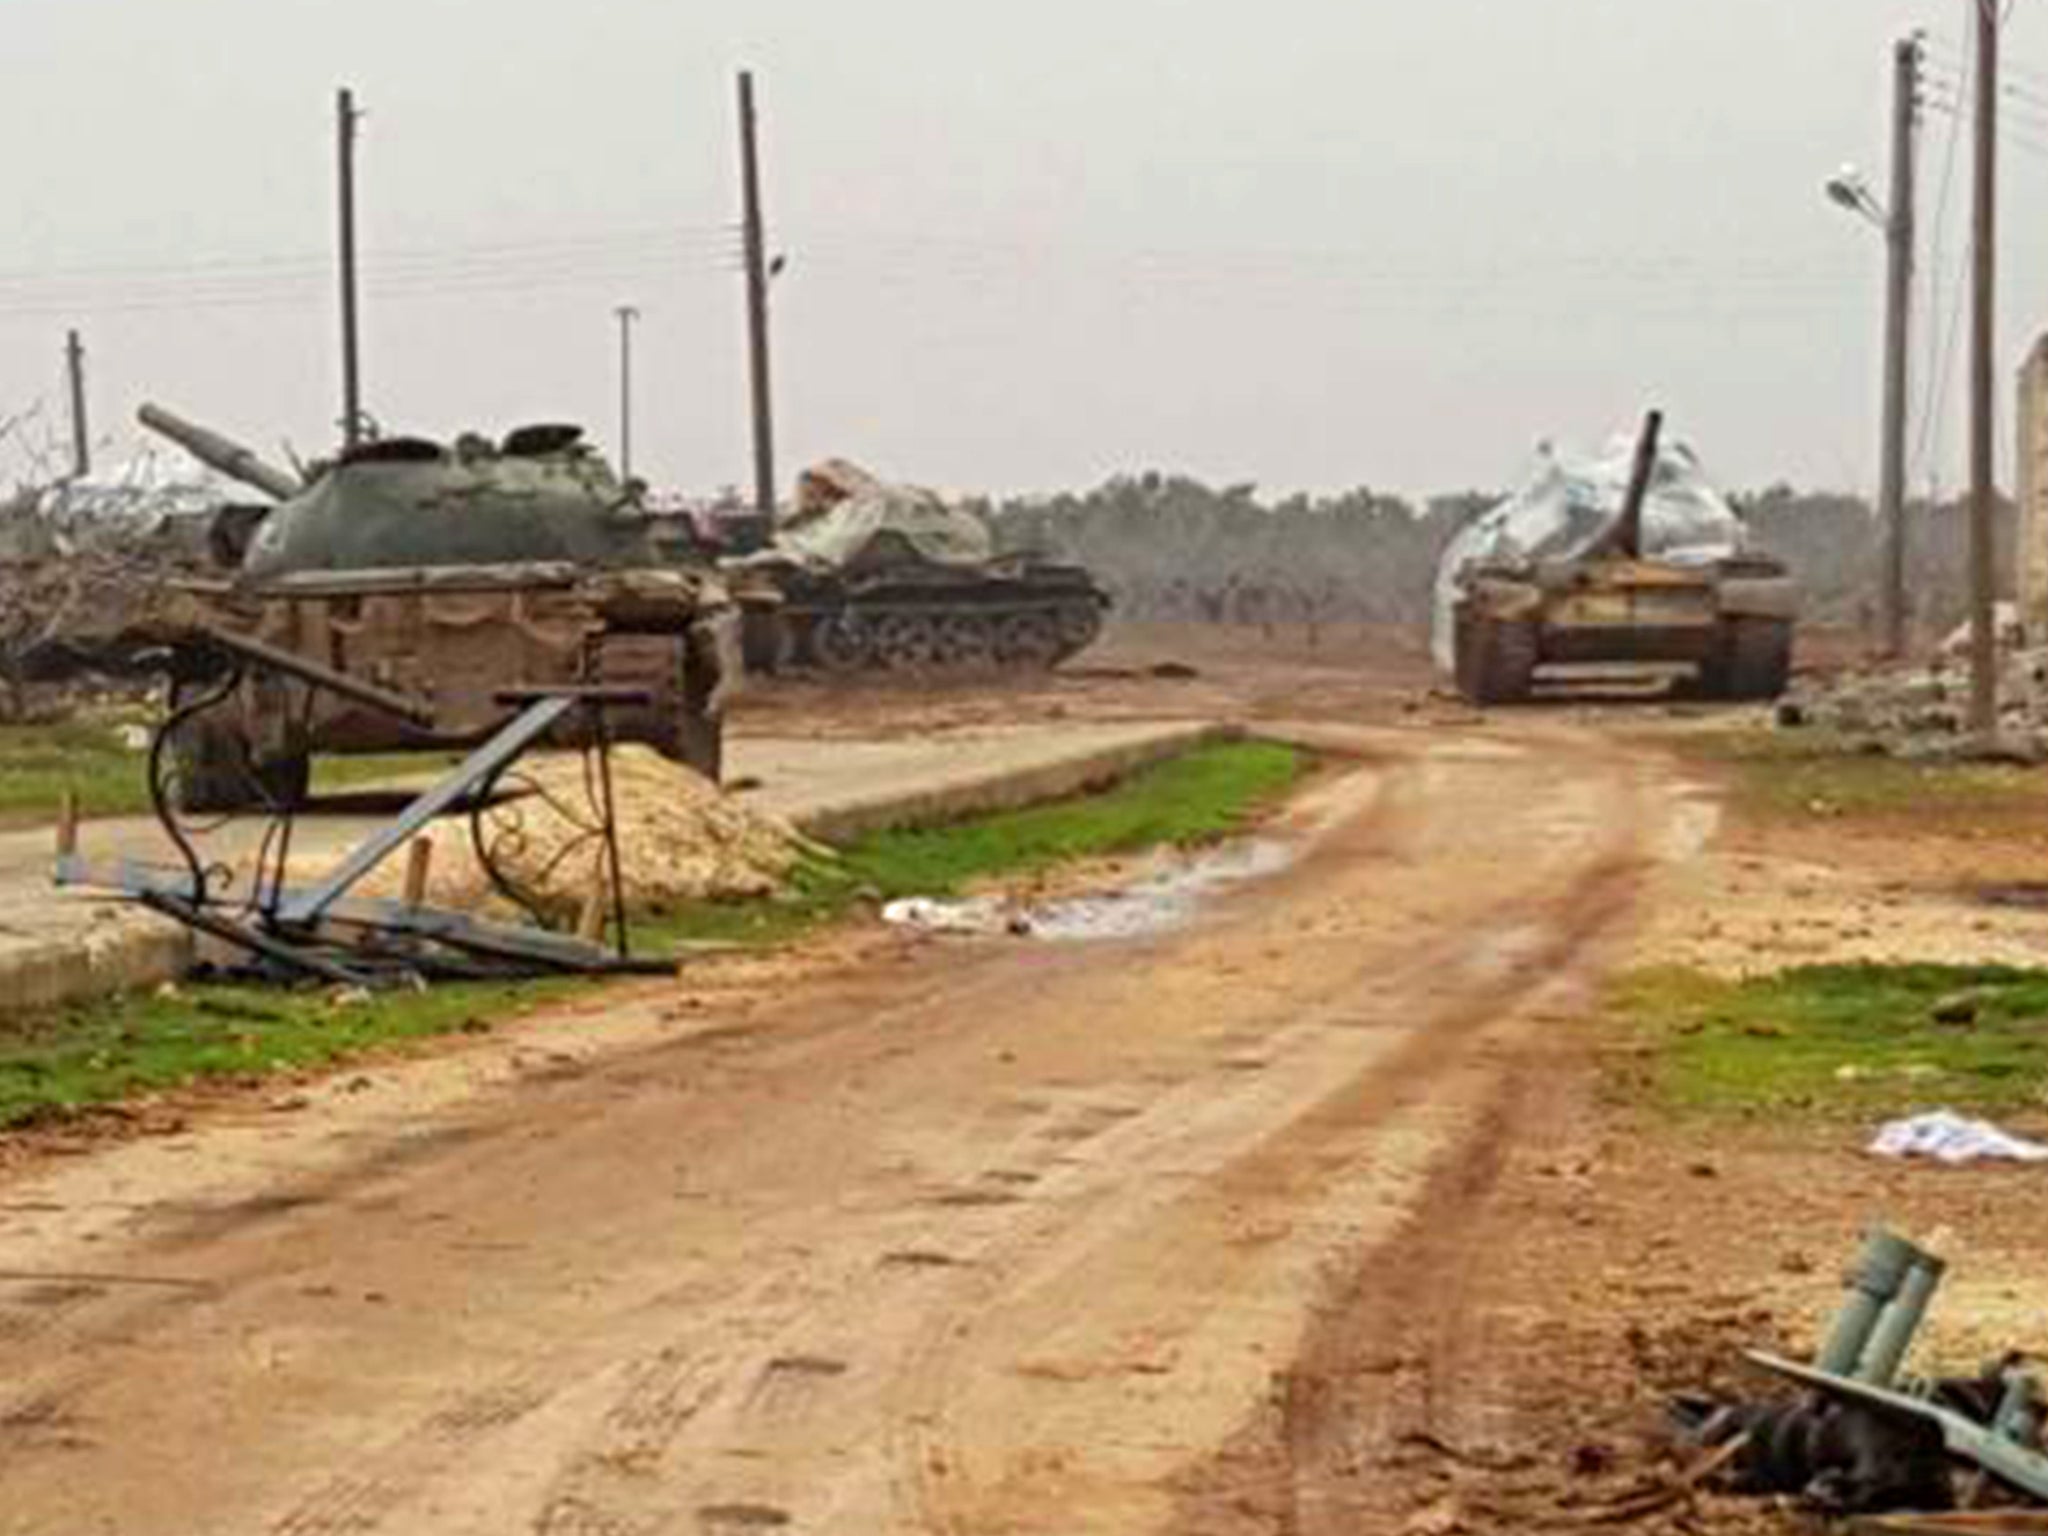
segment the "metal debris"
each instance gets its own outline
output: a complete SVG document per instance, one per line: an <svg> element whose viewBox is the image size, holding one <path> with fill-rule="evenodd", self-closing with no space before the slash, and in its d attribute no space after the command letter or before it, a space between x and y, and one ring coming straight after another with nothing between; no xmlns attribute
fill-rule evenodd
<svg viewBox="0 0 2048 1536"><path fill-rule="evenodd" d="M1754 1404L1685 1397L1672 1405L1680 1428L1694 1442L1708 1447L1742 1442L1743 1450L1729 1464L1727 1481L1735 1491L1760 1495L1795 1494L1812 1507L1837 1515L1943 1512L1962 1504L2020 1506L2048 1502L2048 1458L2042 1442L2043 1404L2038 1381L2016 1355L1994 1362L1975 1378L1922 1379L1903 1374L1903 1365L1946 1271L1943 1260L1881 1228L1872 1232L1848 1281L1848 1295L1813 1365L1752 1351L1750 1361L1801 1390L1796 1397Z"/></svg>

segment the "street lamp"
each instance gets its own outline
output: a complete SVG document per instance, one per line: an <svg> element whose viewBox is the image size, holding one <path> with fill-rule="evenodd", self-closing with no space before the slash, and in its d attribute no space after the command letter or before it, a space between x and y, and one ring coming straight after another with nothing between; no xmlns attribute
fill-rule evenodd
<svg viewBox="0 0 2048 1536"><path fill-rule="evenodd" d="M1830 201L1845 209L1862 217L1882 232L1890 233L1891 219L1886 209L1871 191L1861 172L1849 164L1825 182L1825 192Z"/></svg>
<svg viewBox="0 0 2048 1536"><path fill-rule="evenodd" d="M1888 256L1880 487L1882 656L1897 661L1907 649L1906 544L1905 491L1909 331L1915 247L1914 128L1920 55L1917 38L1900 42L1895 55L1895 125L1893 193L1889 206L1875 195L1854 165L1845 166L1823 184L1828 200L1880 231Z"/></svg>

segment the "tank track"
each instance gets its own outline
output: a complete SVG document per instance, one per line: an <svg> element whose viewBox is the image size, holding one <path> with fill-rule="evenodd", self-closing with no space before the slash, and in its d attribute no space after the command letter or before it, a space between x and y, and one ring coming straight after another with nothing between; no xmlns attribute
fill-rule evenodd
<svg viewBox="0 0 2048 1536"><path fill-rule="evenodd" d="M1068 599L1022 603L976 603L905 600L862 601L841 606L789 605L777 617L779 654L773 658L772 671L804 671L831 676L886 675L928 676L1047 671L1083 651L1099 637L1103 623L1101 602L1093 597L1077 596Z"/></svg>

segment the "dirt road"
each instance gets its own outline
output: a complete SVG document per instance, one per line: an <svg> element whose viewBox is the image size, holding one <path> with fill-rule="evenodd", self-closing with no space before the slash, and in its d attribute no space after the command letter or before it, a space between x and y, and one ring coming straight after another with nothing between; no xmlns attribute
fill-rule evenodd
<svg viewBox="0 0 2048 1536"><path fill-rule="evenodd" d="M0 1531L49 1533L604 1533L805 1531L851 1535L1335 1530L1300 1513L1342 1507L1343 1457L1304 1456L1299 1487L1255 1500L1208 1469L1263 1411L1333 1292L1369 1296L1378 1267L1394 1275L1419 1200L1437 1229L1456 1227L1459 1181L1545 1060L1543 1023L1569 1014L1618 945L1658 867L1685 855L1697 815L1658 763L1561 726L1529 723L1508 735L1378 732L1373 763L1321 785L1294 813L1302 858L1178 935L1112 945L932 944L813 971L751 1009L692 1006L667 985L620 992L608 1008L639 1047L575 1055L425 1111L351 1116L330 1101L81 1160L0 1187Z"/></svg>

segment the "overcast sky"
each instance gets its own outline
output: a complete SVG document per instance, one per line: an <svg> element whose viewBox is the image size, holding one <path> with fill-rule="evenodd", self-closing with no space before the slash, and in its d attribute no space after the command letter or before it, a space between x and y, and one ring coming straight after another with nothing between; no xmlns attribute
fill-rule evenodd
<svg viewBox="0 0 2048 1536"><path fill-rule="evenodd" d="M791 262L775 293L784 480L807 458L845 453L900 477L992 490L1073 487L1124 469L1162 467L1282 490L1370 485L1411 491L1503 482L1542 434L1596 442L1657 401L1727 480L1865 487L1873 478L1882 242L1819 195L1825 174L1852 159L1882 184L1891 40L1928 26L1941 79L1961 64L1969 0L1069 0L582 0L6 0L9 71L0 102L10 217L0 229L0 408L60 410L63 330L85 330L98 432L125 452L134 405L155 397L267 447L328 447L338 394L331 272L333 90L351 84L368 112L362 150L367 404L387 429L435 433L542 418L586 420L608 445L616 437L614 304L640 305L638 465L659 483L701 491L748 475L731 72L751 64L761 81L772 237ZM2001 387L2048 308L2048 6L2015 0ZM1958 158L1948 220L1935 218L1954 117L1935 112L1925 130L1926 224L1943 226L1945 269L1921 288L1922 315L1951 316L1968 174ZM1917 475L1956 476L1961 407ZM1923 336L1915 360L1925 373L1944 350Z"/></svg>

